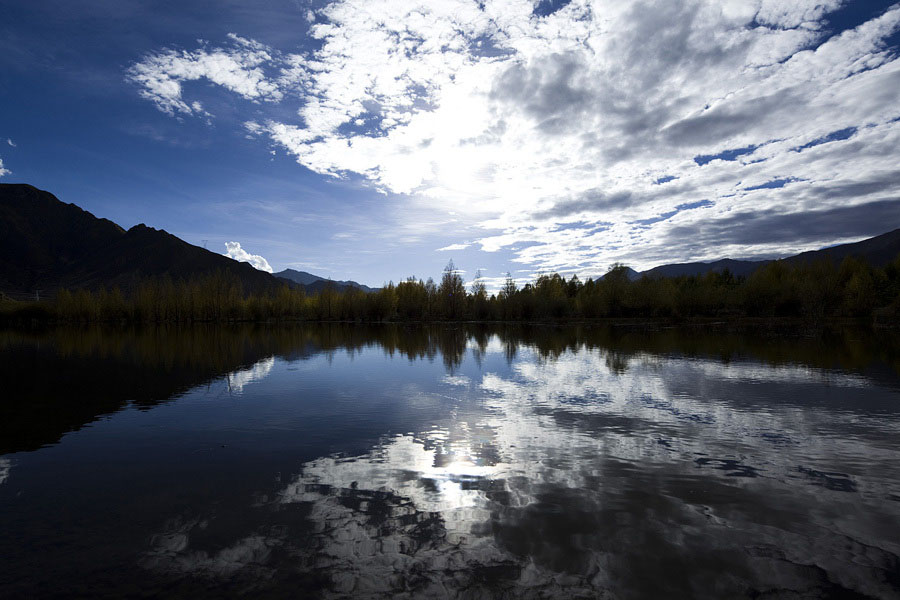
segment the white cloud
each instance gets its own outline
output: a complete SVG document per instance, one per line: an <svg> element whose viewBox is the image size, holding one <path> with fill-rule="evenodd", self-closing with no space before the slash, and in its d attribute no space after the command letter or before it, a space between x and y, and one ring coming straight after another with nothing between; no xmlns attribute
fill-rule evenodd
<svg viewBox="0 0 900 600"><path fill-rule="evenodd" d="M9 146L14 147L18 146L9 138L7 138L7 142Z"/></svg>
<svg viewBox="0 0 900 600"><path fill-rule="evenodd" d="M464 250L472 245L469 243L456 243L458 244L453 244L439 248L435 251L445 251Z"/></svg>
<svg viewBox="0 0 900 600"><path fill-rule="evenodd" d="M544 270L576 268L587 274L603 272L618 259L639 268L670 261L783 254L863 237L900 216L900 120L900 60L883 42L900 28L900 5L852 30L831 36L822 19L841 2L811 0L703 1L632 3L574 0L548 16L537 16L529 0L444 1L338 0L321 9L310 31L319 48L306 54L284 54L233 34L231 47L182 52L162 50L128 70L143 95L168 114L205 114L182 98L182 82L204 77L248 99L276 102L295 94L303 101L295 121L255 116L246 126L250 134L267 136L309 169L326 175L361 174L385 192L401 195L413 215L425 210L458 217L460 227L480 226L486 233L475 242L485 251L512 250L519 262Z"/></svg>
<svg viewBox="0 0 900 600"><path fill-rule="evenodd" d="M235 260L249 263L256 269L270 273L272 273L273 269L265 258L259 255L253 255L244 250L238 242L231 241L225 243L227 252L223 255Z"/></svg>
<svg viewBox="0 0 900 600"><path fill-rule="evenodd" d="M0 177L7 175L11 173L12 172L4 168L2 159L0 159Z"/></svg>
<svg viewBox="0 0 900 600"><path fill-rule="evenodd" d="M279 101L283 96L277 84L269 80L261 67L274 59L269 48L259 43L230 33L231 48L203 48L193 52L166 49L148 56L128 69L127 78L141 87L141 96L155 103L160 110L171 115L178 113L209 116L199 101L186 102L182 96L184 82L206 79L231 91L249 100Z"/></svg>

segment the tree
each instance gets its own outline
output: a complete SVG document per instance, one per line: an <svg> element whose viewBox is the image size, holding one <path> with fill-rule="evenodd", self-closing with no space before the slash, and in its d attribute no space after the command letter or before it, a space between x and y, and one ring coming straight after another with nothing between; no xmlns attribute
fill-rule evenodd
<svg viewBox="0 0 900 600"><path fill-rule="evenodd" d="M426 305L425 318L432 319L436 318L440 306L439 299L438 289L433 279L430 276L425 283L426 300L427 304Z"/></svg>
<svg viewBox="0 0 900 600"><path fill-rule="evenodd" d="M397 311L400 318L408 320L422 320L427 312L428 298L428 293L424 282L412 276L399 283L396 288L397 296Z"/></svg>
<svg viewBox="0 0 900 600"><path fill-rule="evenodd" d="M443 317L449 319L457 319L462 317L466 299L466 295L464 283L462 278L451 259L445 268L440 285L438 289Z"/></svg>
<svg viewBox="0 0 900 600"><path fill-rule="evenodd" d="M472 313L475 318L479 320L483 320L488 316L489 308L486 287L482 278L482 271L478 269L470 287L473 309Z"/></svg>
<svg viewBox="0 0 900 600"><path fill-rule="evenodd" d="M600 288L602 300L602 305L605 310L607 316L621 316L625 305L626 295L631 283L628 272L628 267L620 263L616 262L610 268L600 282Z"/></svg>
<svg viewBox="0 0 900 600"><path fill-rule="evenodd" d="M486 287L482 279L482 273L481 269L478 269L472 282L470 288L470 292L473 297L481 296L486 298Z"/></svg>
<svg viewBox="0 0 900 600"><path fill-rule="evenodd" d="M571 299L576 297L583 285L576 274L574 274L567 283L566 288L566 293L567 297Z"/></svg>
<svg viewBox="0 0 900 600"><path fill-rule="evenodd" d="M515 282L511 276L511 272L506 272L506 279L502 288L500 292L500 297L507 300L513 297L517 291L517 287Z"/></svg>

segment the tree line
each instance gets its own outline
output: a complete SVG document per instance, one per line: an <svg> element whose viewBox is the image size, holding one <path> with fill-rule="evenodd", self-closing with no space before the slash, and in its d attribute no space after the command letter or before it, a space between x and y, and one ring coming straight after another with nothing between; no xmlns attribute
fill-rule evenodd
<svg viewBox="0 0 900 600"><path fill-rule="evenodd" d="M438 282L410 277L396 284L391 282L371 294L350 286L341 290L330 286L311 296L302 289L284 286L263 294L245 294L239 279L219 271L190 280L174 280L166 276L143 280L126 293L119 289L59 290L53 300L39 303L0 298L0 318L7 320L53 320L65 322L173 322L300 321L420 322L441 321L555 321L615 318L697 318L786 317L822 321L835 318L873 318L878 321L897 322L900 312L900 256L883 268L850 256L838 265L826 260L798 265L774 260L745 277L732 275L728 270L696 276L630 279L627 267L615 263L603 277L581 281L576 274L568 278L559 274L540 275L520 288L509 274L500 290L489 294L480 275L467 285L451 260Z"/></svg>
<svg viewBox="0 0 900 600"><path fill-rule="evenodd" d="M615 371L626 370L631 362L651 356L682 356L717 359L725 363L749 357L772 365L801 364L813 367L861 370L877 362L900 374L900 337L893 332L853 327L835 327L811 337L806 327L734 327L705 324L687 327L643 326L605 326L585 322L561 327L518 323L411 324L400 322L381 324L335 322L309 323L244 322L223 324L207 323L194 326L128 324L116 327L96 323L79 327L0 329L0 349L17 362L0 366L15 382L17 369L50 361L56 355L62 365L73 361L77 370L89 361L115 365L122 386L137 384L141 390L109 396L118 403L125 396L140 404L170 397L173 391L156 389L149 381L180 386L179 392L272 356L295 360L344 352L353 356L374 348L412 360L442 361L451 370L461 365L467 353L478 363L492 351L501 351L510 365L521 351L531 350L542 360L555 360L562 355L588 349ZM51 378L37 384L23 380L23 394L68 382ZM134 377L136 368L153 377ZM187 382L204 373L196 383ZM108 377L101 382L110 385Z"/></svg>

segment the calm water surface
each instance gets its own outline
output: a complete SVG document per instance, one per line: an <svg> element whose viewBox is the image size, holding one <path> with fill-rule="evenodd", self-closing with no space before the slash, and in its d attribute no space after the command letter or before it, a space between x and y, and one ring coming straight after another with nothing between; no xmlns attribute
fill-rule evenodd
<svg viewBox="0 0 900 600"><path fill-rule="evenodd" d="M897 333L840 332L816 335L718 332L706 329L643 331L603 328L372 327L336 325L308 327L255 327L130 330L66 329L35 333L0 332L0 565L0 597L104 596L269 597L899 598L900 592L900 344Z"/></svg>

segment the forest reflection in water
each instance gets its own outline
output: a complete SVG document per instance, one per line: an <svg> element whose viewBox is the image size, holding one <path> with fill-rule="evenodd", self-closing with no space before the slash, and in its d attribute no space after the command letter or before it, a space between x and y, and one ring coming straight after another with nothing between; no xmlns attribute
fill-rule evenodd
<svg viewBox="0 0 900 600"><path fill-rule="evenodd" d="M848 329L824 333L611 327L366 326L336 324L298 327L235 326L129 330L84 329L0 333L3 379L12 385L0 408L0 509L6 532L0 552L12 557L0 579L0 596L52 595L70 587L119 595L136 589L212 597L227 594L380 597L812 597L898 597L900 587L900 343L895 335Z"/></svg>

